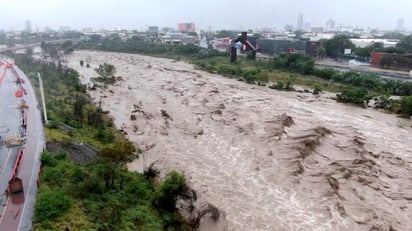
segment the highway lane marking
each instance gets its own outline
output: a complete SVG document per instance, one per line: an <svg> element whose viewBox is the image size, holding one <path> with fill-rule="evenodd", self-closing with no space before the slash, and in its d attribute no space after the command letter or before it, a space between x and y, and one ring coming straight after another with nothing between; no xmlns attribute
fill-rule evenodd
<svg viewBox="0 0 412 231"><path fill-rule="evenodd" d="M3 166L2 170L0 174L0 176L2 176L5 170L5 166L6 166L9 160L12 150L12 149L9 148L9 151L5 162Z"/></svg>
<svg viewBox="0 0 412 231"><path fill-rule="evenodd" d="M11 153L13 149L14 148L9 148L9 150L7 158L4 165L3 166L2 170L1 171L0 176L2 176L4 172L5 168L6 165L10 157ZM18 133L18 130L17 130L14 135L14 137L16 137Z"/></svg>
<svg viewBox="0 0 412 231"><path fill-rule="evenodd" d="M7 208L9 204L10 197L8 197L4 194L3 193L3 197L6 196L7 200L6 199L5 203L2 203L1 207L2 206L4 205L2 215L1 213L0 222L1 225L4 216L7 210Z"/></svg>

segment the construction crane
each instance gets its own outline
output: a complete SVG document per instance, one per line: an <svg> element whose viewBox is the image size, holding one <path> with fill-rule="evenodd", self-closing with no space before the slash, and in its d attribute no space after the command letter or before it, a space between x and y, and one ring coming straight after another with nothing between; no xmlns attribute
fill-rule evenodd
<svg viewBox="0 0 412 231"><path fill-rule="evenodd" d="M237 51L235 45L238 42L242 43L242 45L244 45L252 51L250 58L250 59L255 60L256 56L256 48L248 41L247 36L247 32L242 32L240 36L232 41L230 55L230 61L231 63L235 63L237 58Z"/></svg>

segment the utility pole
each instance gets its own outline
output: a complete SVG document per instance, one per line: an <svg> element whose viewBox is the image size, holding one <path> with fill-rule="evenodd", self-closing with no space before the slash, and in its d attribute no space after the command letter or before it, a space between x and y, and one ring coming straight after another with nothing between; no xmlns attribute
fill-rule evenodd
<svg viewBox="0 0 412 231"><path fill-rule="evenodd" d="M42 79L40 73L37 73L39 79L40 91L42 102L43 111L44 119L44 123L46 124L48 123L46 107L45 100L44 89Z"/></svg>

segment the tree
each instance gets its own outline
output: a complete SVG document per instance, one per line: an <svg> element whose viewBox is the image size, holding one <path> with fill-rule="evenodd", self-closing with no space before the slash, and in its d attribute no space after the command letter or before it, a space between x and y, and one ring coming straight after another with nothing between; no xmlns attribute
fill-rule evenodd
<svg viewBox="0 0 412 231"><path fill-rule="evenodd" d="M407 36L401 40L396 44L396 48L397 48L403 53L412 53L412 36Z"/></svg>
<svg viewBox="0 0 412 231"><path fill-rule="evenodd" d="M48 44L43 41L42 41L40 46L42 50L42 52L47 54L53 59L57 59L59 56L58 51L55 45L51 44Z"/></svg>
<svg viewBox="0 0 412 231"><path fill-rule="evenodd" d="M129 141L119 141L121 142L116 142L113 144L109 145L102 149L99 153L100 156L107 160L116 164L117 165L125 164L134 160L139 157L140 151L140 150L135 148L133 144Z"/></svg>
<svg viewBox="0 0 412 231"><path fill-rule="evenodd" d="M183 195L186 190L187 190L187 186L183 175L174 171L169 174L169 175L162 185L156 193L154 202L153 202L156 207L162 210L165 210L171 212L175 211L176 209L175 205L177 200L179 196Z"/></svg>
<svg viewBox="0 0 412 231"><path fill-rule="evenodd" d="M103 65L99 65L99 67L95 69L98 75L105 79L110 77L114 75L116 71L116 69L113 65L105 63Z"/></svg>
<svg viewBox="0 0 412 231"><path fill-rule="evenodd" d="M46 53L47 52L47 48L48 46L46 42L44 41L42 41L40 46L42 51L42 52Z"/></svg>
<svg viewBox="0 0 412 231"><path fill-rule="evenodd" d="M387 32L389 33L385 33L382 37L382 38L391 39L396 39L401 40L405 38L406 36L403 34L399 32Z"/></svg>
<svg viewBox="0 0 412 231"><path fill-rule="evenodd" d="M317 50L317 56L320 57L324 57L326 55L326 51L324 47L319 47Z"/></svg>
<svg viewBox="0 0 412 231"><path fill-rule="evenodd" d="M273 67L275 68L286 69L303 74L312 74L314 71L314 63L313 59L308 56L301 54L293 54L287 55L283 54L278 57L274 57Z"/></svg>
<svg viewBox="0 0 412 231"><path fill-rule="evenodd" d="M25 54L30 57L33 55L33 49L31 48L26 48Z"/></svg>
<svg viewBox="0 0 412 231"><path fill-rule="evenodd" d="M73 105L73 116L74 118L79 124L81 126L83 125L84 115L83 109L85 104L87 103L87 99L84 97L80 95L76 95L74 104Z"/></svg>
<svg viewBox="0 0 412 231"><path fill-rule="evenodd" d="M98 152L99 156L106 160L107 164L105 169L103 175L105 181L105 185L106 191L114 187L114 180L116 176L117 169L121 168L124 165L138 158L141 151L135 148L133 144L129 141L120 141L113 144L109 145L102 149ZM120 187L123 188L123 183L124 181L122 172L120 174Z"/></svg>
<svg viewBox="0 0 412 231"><path fill-rule="evenodd" d="M54 46L50 46L48 52L51 58L53 59L57 59L59 58L59 54L57 48Z"/></svg>
<svg viewBox="0 0 412 231"><path fill-rule="evenodd" d="M72 51L74 51L73 46L73 42L70 40L68 40L64 42L61 46L61 47L66 55L67 54L74 52Z"/></svg>
<svg viewBox="0 0 412 231"><path fill-rule="evenodd" d="M232 38L236 38L237 36L237 32L233 31L225 30L221 30L221 32L220 30L216 36L216 38L225 38L227 37Z"/></svg>
<svg viewBox="0 0 412 231"><path fill-rule="evenodd" d="M371 53L375 50L374 49L373 45L368 46L363 48L357 48L355 49L355 53L358 57L365 58L369 58Z"/></svg>
<svg viewBox="0 0 412 231"><path fill-rule="evenodd" d="M94 111L88 111L87 120L89 125L93 126L101 130L102 129L103 129L105 123L104 122L106 121L104 121L101 109L98 109Z"/></svg>
<svg viewBox="0 0 412 231"><path fill-rule="evenodd" d="M324 44L323 44L326 50L326 54L331 57L338 57L338 56L343 54L345 49L355 49L355 45L351 42L348 36L344 35L335 35L333 38L328 40L324 41Z"/></svg>
<svg viewBox="0 0 412 231"><path fill-rule="evenodd" d="M108 37L112 40L119 41L121 41L121 37L120 37L119 33L113 33Z"/></svg>
<svg viewBox="0 0 412 231"><path fill-rule="evenodd" d="M94 43L100 42L102 40L102 36L97 34L94 34L89 36L91 42Z"/></svg>

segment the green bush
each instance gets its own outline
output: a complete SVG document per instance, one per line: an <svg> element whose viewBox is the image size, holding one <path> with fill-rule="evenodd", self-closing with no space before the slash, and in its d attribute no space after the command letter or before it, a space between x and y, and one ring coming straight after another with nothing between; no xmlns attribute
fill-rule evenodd
<svg viewBox="0 0 412 231"><path fill-rule="evenodd" d="M285 87L285 83L282 81L277 81L277 82L273 84L270 86L269 87L269 88L274 89L283 90Z"/></svg>
<svg viewBox="0 0 412 231"><path fill-rule="evenodd" d="M63 180L64 180L64 174L61 170L56 167L51 167L47 168L44 168L42 172L41 178L42 182L45 182L55 186L60 185L61 185Z"/></svg>
<svg viewBox="0 0 412 231"><path fill-rule="evenodd" d="M313 94L316 95L317 95L321 93L322 91L321 87L317 85L314 87Z"/></svg>
<svg viewBox="0 0 412 231"><path fill-rule="evenodd" d="M406 97L402 97L401 102L401 113L406 116L411 116L412 114L412 96L408 96Z"/></svg>
<svg viewBox="0 0 412 231"><path fill-rule="evenodd" d="M351 89L346 89L342 91L342 93L337 95L337 101L339 102L348 103L352 103L365 106L369 101L371 98L371 97L366 89L362 88L349 88Z"/></svg>
<svg viewBox="0 0 412 231"><path fill-rule="evenodd" d="M274 58L273 63L273 67L276 68L281 69L285 69L303 74L312 74L314 71L314 63L313 59L308 56L301 54L283 54L279 56Z"/></svg>
<svg viewBox="0 0 412 231"><path fill-rule="evenodd" d="M52 153L46 151L41 154L41 156L40 160L43 167L46 166L48 166L53 167L57 165L58 161L55 157L56 156Z"/></svg>
<svg viewBox="0 0 412 231"><path fill-rule="evenodd" d="M178 196L182 195L185 191L187 187L186 184L185 179L183 175L174 171L169 174L169 175L157 191L155 197L154 201L154 205L158 208L162 210L168 211L170 212L175 211L176 207L175 206Z"/></svg>
<svg viewBox="0 0 412 231"><path fill-rule="evenodd" d="M314 75L315 75L322 78L327 79L331 79L340 72L330 68L315 68L314 71Z"/></svg>
<svg viewBox="0 0 412 231"><path fill-rule="evenodd" d="M38 194L35 206L35 215L34 222L43 222L47 220L51 220L55 219L66 212L70 207L72 202L70 197L67 194L60 190L48 191L44 191L40 190Z"/></svg>
<svg viewBox="0 0 412 231"><path fill-rule="evenodd" d="M96 139L103 143L112 143L114 141L115 137L113 133L110 129L106 128L104 129L99 129L95 136Z"/></svg>

